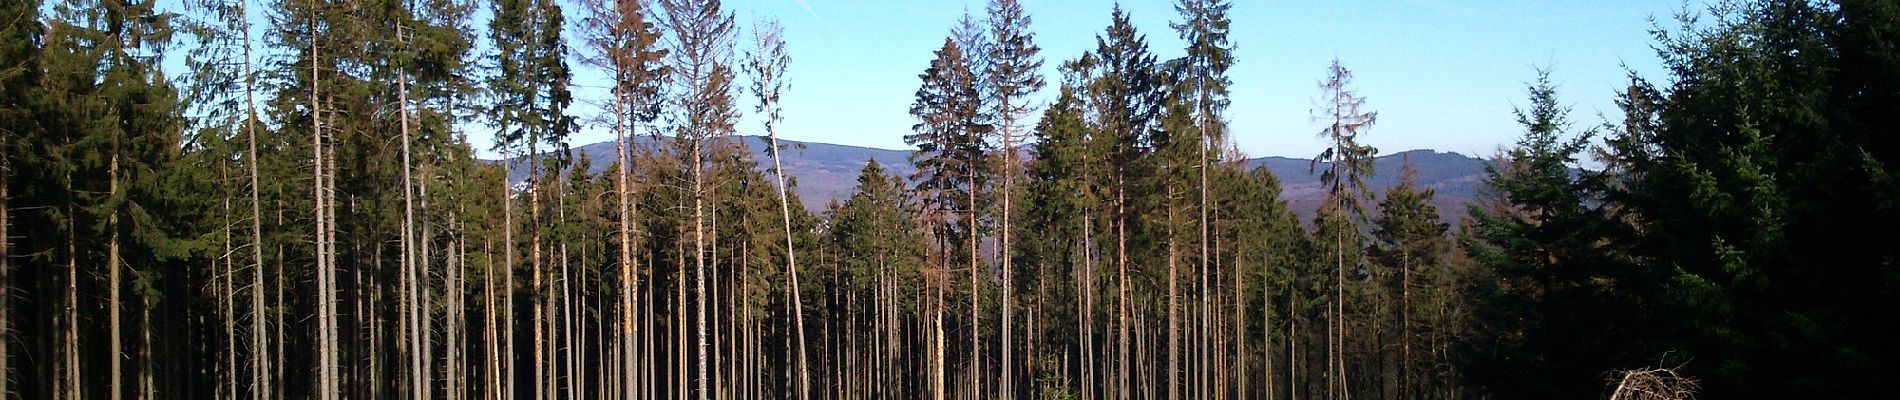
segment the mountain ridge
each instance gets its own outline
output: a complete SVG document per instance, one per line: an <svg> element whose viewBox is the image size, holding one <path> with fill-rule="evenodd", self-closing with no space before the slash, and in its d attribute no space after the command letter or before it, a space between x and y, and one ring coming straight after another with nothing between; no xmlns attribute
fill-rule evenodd
<svg viewBox="0 0 1900 400"><path fill-rule="evenodd" d="M807 210L821 213L832 200L843 202L855 187L858 173L869 160L875 160L884 165L886 172L908 177L915 170L908 161L909 151L817 142L780 139L784 167ZM1463 219L1466 204L1482 193L1484 173L1490 161L1454 152L1442 152L1430 149L1416 149L1378 156L1374 161L1375 174L1366 181L1380 199L1385 189L1399 184L1401 167L1408 162L1417 170L1416 185L1437 192L1432 202L1443 220L1454 223ZM1316 172L1325 169L1328 164L1284 156L1264 156L1246 159L1244 163L1248 168L1265 167L1280 179L1283 197L1302 220L1311 219L1325 195ZM570 148L570 156L589 157L592 164L588 174L605 173L617 160L614 156L615 141L604 141ZM764 172L770 169L764 136L733 136L750 153ZM636 139L635 146L650 146L662 140L642 135ZM526 179L526 168L516 168L509 178L517 183Z"/></svg>

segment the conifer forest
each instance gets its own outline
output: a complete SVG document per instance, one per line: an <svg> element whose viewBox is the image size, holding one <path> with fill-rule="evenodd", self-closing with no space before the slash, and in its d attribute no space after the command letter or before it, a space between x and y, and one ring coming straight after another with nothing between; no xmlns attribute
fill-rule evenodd
<svg viewBox="0 0 1900 400"><path fill-rule="evenodd" d="M1232 66L1266 57L1230 33L1231 0L1173 0L1169 29L1140 31L1120 5L1090 32L1042 31L1017 0L988 0L946 31L916 75L905 159L866 161L848 195L808 208L780 137L792 58L778 22L742 20L715 0L0 0L0 399L1669 399L1900 398L1900 4L1889 0L1724 0L1654 17L1651 47L1663 74L1628 73L1609 113L1573 112L1566 89L1540 68L1515 76L1517 139L1486 159L1478 198L1447 207L1409 164L1396 174L1373 169L1380 94L1359 91L1350 59L1310 73L1309 111L1327 148L1302 163L1323 191L1311 212L1295 210L1278 176L1232 146ZM1074 55L1043 52L1039 37L1092 35L1092 49ZM572 135L588 128L611 133L610 155L583 155ZM607 88L599 106L584 106L580 86ZM1178 37L1184 48L1150 47L1150 37Z"/></svg>

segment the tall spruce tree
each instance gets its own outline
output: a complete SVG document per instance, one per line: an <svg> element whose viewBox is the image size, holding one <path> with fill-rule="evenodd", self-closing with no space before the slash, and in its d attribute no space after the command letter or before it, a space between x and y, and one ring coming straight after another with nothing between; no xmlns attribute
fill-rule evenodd
<svg viewBox="0 0 1900 400"><path fill-rule="evenodd" d="M732 96L734 28L732 17L717 0L663 0L661 4L666 16L665 26L670 33L669 61L676 93L675 106L676 135L682 151L689 184L687 196L691 198L694 287L697 299L695 345L697 381L694 390L702 400L710 397L712 347L707 316L709 301L706 290L709 262L707 207L716 207L708 180L709 163L717 163L717 157L712 153L723 146L724 138L733 132L737 116Z"/></svg>
<svg viewBox="0 0 1900 400"><path fill-rule="evenodd" d="M1018 166L1016 133L1020 128L1022 118L1033 110L1028 98L1035 95L1045 83L1040 72L1043 62L1030 25L1031 19L1016 0L992 0L988 8L988 21L990 37L986 69L983 77L995 118L1000 140L1002 186L999 192L1001 207L997 214L1000 220L998 260L1002 266L1001 329L1003 363L998 393L1005 399L1013 398L1018 390L1013 381L1015 375L1013 363L1017 357L1011 334L1017 329L1012 322L1012 314L1016 306L1012 294L1018 284L1013 266L1017 251L1012 242L1012 200L1017 196L1014 184Z"/></svg>
<svg viewBox="0 0 1900 400"><path fill-rule="evenodd" d="M1376 122L1377 112L1361 110L1365 101L1352 86L1352 74L1336 58L1329 68L1328 76L1320 85L1322 93L1313 119L1328 124L1319 133L1320 137L1330 142L1330 146L1312 160L1308 170L1315 169L1323 162L1327 168L1319 175L1326 192L1326 201L1321 210L1319 229L1331 236L1333 244L1329 250L1333 253L1334 293L1330 300L1334 314L1329 320L1333 331L1329 337L1329 397L1350 398L1349 361L1347 357L1348 335L1347 314L1348 300L1346 291L1348 259L1354 260L1354 268L1362 272L1358 264L1361 235L1358 225L1365 215L1362 200L1372 195L1365 179L1374 173L1372 162L1377 153L1376 148L1359 143L1358 137Z"/></svg>
<svg viewBox="0 0 1900 400"><path fill-rule="evenodd" d="M1607 270L1598 216L1585 201L1587 187L1571 174L1594 131L1575 131L1546 71L1540 71L1538 79L1528 87L1529 104L1516 112L1526 132L1501 160L1487 169L1487 185L1495 191L1494 198L1471 207L1472 224L1464 229L1463 245L1487 275L1474 290L1487 307L1478 317L1486 332L1473 344L1483 367L1471 369L1473 377L1484 382L1537 382L1533 384L1494 384L1498 394L1565 396L1570 393L1595 392L1601 384L1591 379L1570 379L1566 375L1602 373L1622 366L1603 355L1640 353L1637 349L1585 346L1577 344L1624 340L1623 331L1590 328L1617 319L1637 319L1622 297L1603 297L1603 282L1592 277ZM1510 369L1537 362L1539 371Z"/></svg>
<svg viewBox="0 0 1900 400"><path fill-rule="evenodd" d="M14 159L25 147L18 143L36 126L33 99L30 94L39 78L40 70L38 56L42 42L43 27L39 21L41 1L27 0L0 5L0 19L16 21L0 31L0 76L0 397L11 397L14 392L12 367L15 354L12 349L14 341L13 300L14 295L12 270L14 254L9 228L12 223L12 192Z"/></svg>
<svg viewBox="0 0 1900 400"><path fill-rule="evenodd" d="M1191 97L1199 161L1196 167L1199 173L1199 222L1200 266L1203 333L1207 334L1209 315L1213 310L1213 290L1208 281L1212 256L1209 250L1213 237L1210 232L1209 201L1209 169L1219 162L1219 150L1225 148L1226 129L1222 114L1230 103L1227 97L1228 87L1231 83L1225 74L1233 65L1233 45L1228 38L1231 23L1225 14L1232 5L1222 0L1180 0L1175 6L1183 21L1171 25L1188 45L1182 62L1184 71L1180 79ZM1201 370L1204 378L1209 378L1214 372L1208 361L1216 355L1208 349L1212 341L1205 337L1199 358L1203 360ZM1235 328L1236 332L1244 331L1244 319ZM1208 388L1212 385L1204 381L1198 387ZM1210 161L1210 150L1216 158ZM1235 291L1243 286L1235 283Z"/></svg>
<svg viewBox="0 0 1900 400"><path fill-rule="evenodd" d="M1132 396L1135 348L1131 347L1135 328L1129 286L1132 280L1130 268L1140 269L1131 258L1131 224L1136 223L1141 211L1134 196L1144 193L1144 188L1138 186L1149 169L1145 156L1152 152L1150 136L1166 93L1154 56L1149 50L1145 35L1135 28L1126 13L1118 6L1112 11L1110 23L1096 39L1097 46L1086 64L1092 65L1087 89L1090 119L1094 124L1096 151L1103 155L1105 180L1109 193L1103 198L1112 199L1108 227L1115 237L1114 253L1116 269L1116 318L1114 344L1115 369L1106 375L1113 378L1113 396Z"/></svg>
<svg viewBox="0 0 1900 400"><path fill-rule="evenodd" d="M566 138L575 128L575 118L565 113L573 99L569 87L570 72L566 60L567 47L562 38L563 20L561 7L551 0L507 0L493 3L489 37L495 44L493 56L494 63L487 84L493 98L489 118L498 125L496 147L507 157L520 153L530 167L525 195L529 198L530 291L534 293L533 346L535 383L531 386L537 394L553 392L552 376L548 376L550 351L548 347L553 304L551 297L553 286L543 268L541 205L540 200L545 194L540 181L542 164L552 164L551 170L559 171L568 158ZM543 160L542 145L551 146L553 157ZM519 153L525 145L527 152Z"/></svg>
<svg viewBox="0 0 1900 400"><path fill-rule="evenodd" d="M964 254L970 257L968 268L978 268L976 242L979 228L977 194L987 178L985 159L988 149L983 139L993 128L983 114L976 76L965 59L965 55L954 38L946 38L929 68L919 75L922 82L911 108L911 114L920 121L904 139L909 144L918 148L910 154L910 160L917 168L911 179L938 240L941 273L947 271L950 254ZM968 237L968 242L959 245L957 237ZM941 274L938 279L948 280L948 274ZM936 388L940 391L948 388L938 384Z"/></svg>

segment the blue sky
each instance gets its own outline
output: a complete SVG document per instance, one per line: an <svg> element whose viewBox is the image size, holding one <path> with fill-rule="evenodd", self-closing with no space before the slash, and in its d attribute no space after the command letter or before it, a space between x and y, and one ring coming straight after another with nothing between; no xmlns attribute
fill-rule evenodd
<svg viewBox="0 0 1900 400"><path fill-rule="evenodd" d="M1520 133L1510 110L1524 99L1524 85L1540 66L1551 68L1563 100L1574 107L1573 119L1588 126L1601 121L1596 115L1617 113L1611 98L1625 82L1624 65L1658 82L1664 79L1651 45L1649 16L1666 22L1683 4L1672 1L1378 1L1360 0L1314 1L1242 0L1234 3L1232 37L1237 46L1229 118L1235 143L1246 154L1309 157L1323 148L1310 112L1327 65L1335 56L1356 74L1357 87L1380 120L1363 139L1387 153L1423 148L1487 156ZM905 148L902 138L914 121L907 113L921 71L963 10L982 14L985 0L736 0L727 4L746 29L755 18L779 18L792 56L782 138L885 148ZM1047 74L1054 83L1055 65L1094 47L1094 37L1107 24L1113 2L1108 0L1023 0L1046 58ZM1167 23L1177 18L1171 1L1130 1L1123 4L1138 28L1148 35L1152 50L1163 58L1181 55L1182 43ZM595 129L575 136L576 144L605 140L608 134ZM741 126L741 134L760 134L760 123L749 117Z"/></svg>
<svg viewBox="0 0 1900 400"><path fill-rule="evenodd" d="M1335 56L1355 73L1357 89L1380 120L1362 139L1386 153L1425 148L1484 156L1513 141L1521 131L1512 114L1513 105L1523 103L1525 82L1534 78L1536 67L1547 67L1579 126L1595 126L1601 114L1616 118L1612 97L1626 83L1625 66L1658 83L1667 81L1651 46L1651 16L1672 27L1671 17L1684 3L1665 0L1550 1L1546 0L1346 0L1324 1L1238 0L1230 12L1237 62L1231 73L1232 106L1227 112L1234 144L1249 156L1311 157L1325 145L1315 134L1321 126L1310 118L1320 79ZM902 139L915 121L907 114L921 72L965 9L981 17L988 0L728 0L742 30L762 18L780 19L791 57L781 136L787 139L893 149L907 148ZM1033 21L1051 86L1057 81L1056 65L1095 47L1095 37L1107 24L1114 0L1021 0ZM1171 0L1146 0L1121 4L1161 58L1180 56L1182 43L1167 23L1178 18ZM570 112L586 120L599 112L592 104L605 97L605 76L574 59L576 92L581 101ZM750 115L752 99L738 92L743 119L740 134L763 134L762 124ZM569 139L575 146L613 139L601 126L589 126ZM468 126L465 130L485 158L493 136L485 126ZM572 23L584 14L574 1L562 1ZM269 29L260 11L253 14L256 35ZM487 10L483 6L473 27L486 30ZM182 73L182 56L174 56L166 68ZM1054 86L1042 90L1040 104L1053 97ZM165 0L168 10L181 11L177 0ZM746 43L752 33L740 32L738 43ZM582 48L570 29L571 47Z"/></svg>

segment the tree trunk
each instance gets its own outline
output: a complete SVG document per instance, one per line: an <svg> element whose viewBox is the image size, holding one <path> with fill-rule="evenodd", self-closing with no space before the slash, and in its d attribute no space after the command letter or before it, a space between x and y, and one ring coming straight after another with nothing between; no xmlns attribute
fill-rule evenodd
<svg viewBox="0 0 1900 400"><path fill-rule="evenodd" d="M414 237L415 225L414 181L412 176L411 141L408 110L406 73L399 71L397 78L399 99L397 107L401 136L401 143L403 218L400 235L401 259L400 266L404 275L403 283L404 325L409 351L408 373L410 380L409 394L416 400L427 399L427 371L424 361L428 352L422 341L421 315L423 311L420 304L421 278L418 272L416 242ZM398 23L396 29L399 42L404 35L402 25Z"/></svg>
<svg viewBox="0 0 1900 400"><path fill-rule="evenodd" d="M532 349L534 382L533 387L536 398L552 398L549 394L549 377L546 343L548 339L546 329L549 317L544 305L549 301L545 293L544 273L542 269L540 207L541 189L538 146L539 138L529 138L530 153L527 159L530 165L530 174L528 180L528 196L530 200L529 224L530 234L531 294L533 312L532 329Z"/></svg>
<svg viewBox="0 0 1900 400"><path fill-rule="evenodd" d="M1170 400L1180 398L1181 376L1181 332L1178 314L1179 309L1178 274L1178 257L1175 207L1169 206L1166 218L1168 229L1167 249L1168 277L1168 337L1166 394ZM1168 188L1167 198L1172 201L1175 197L1174 188L1171 183Z"/></svg>
<svg viewBox="0 0 1900 400"><path fill-rule="evenodd" d="M313 10L311 20L311 111L313 150L313 194L316 218L316 259L319 318L317 353L318 360L317 383L318 398L322 400L334 400L338 398L338 360L336 356L336 315L334 293L334 270L330 263L331 239L329 235L328 200L324 173L326 165L324 156L321 105L319 101L320 69L319 46L316 39L316 16Z"/></svg>
<svg viewBox="0 0 1900 400"><path fill-rule="evenodd" d="M1081 326L1082 354L1080 358L1082 365L1082 377L1080 383L1082 398L1103 398L1095 393L1100 386L1096 380L1096 353L1094 349L1095 338L1094 329L1094 313L1095 275L1096 263L1093 238L1093 213L1086 213L1083 217L1083 245L1081 250L1084 260L1084 268L1079 283L1078 301L1082 303L1078 307L1079 312L1078 319Z"/></svg>
<svg viewBox="0 0 1900 400"><path fill-rule="evenodd" d="M631 254L632 244L631 227L634 222L630 200L631 184L630 179L631 169L630 144L628 140L630 128L624 108L626 98L623 94L620 100L614 103L615 119L617 174L617 192L620 217L618 233L619 237L620 297L620 321L621 381L626 399L633 399L636 392L634 371L640 358L634 351L634 339L637 329L633 319L636 312L633 298L637 283Z"/></svg>
<svg viewBox="0 0 1900 400"><path fill-rule="evenodd" d="M804 333L803 310L798 281L796 254L790 217L788 197L782 162L776 137L776 120L768 120L767 130L771 154L773 155L774 172L778 187L779 202L781 207L782 224L785 233L788 277L788 290L791 294L793 308L790 312L794 319L794 328L798 342L798 359L800 399L809 399L809 380L807 360L806 342Z"/></svg>
<svg viewBox="0 0 1900 400"><path fill-rule="evenodd" d="M122 338L122 328L120 315L122 290L120 248L121 247L117 214L116 208L106 216L106 225L109 232L107 261L109 293L109 346L107 355L110 359L108 391L110 400L118 400L122 398L123 343ZM109 183L109 196L119 197L119 162L121 156L117 147L118 135L113 138L114 146L108 167ZM229 302L229 282L231 278L228 261L225 277L227 284L226 302ZM226 234L226 258L230 253L229 231L227 227ZM226 319L227 335L231 328L231 316L227 312ZM227 197L225 218L229 218L229 202ZM233 344L228 347L235 353L236 346ZM227 368L236 369L235 361ZM236 384L234 379L230 384L235 388Z"/></svg>
<svg viewBox="0 0 1900 400"><path fill-rule="evenodd" d="M1000 96L1003 121L1001 132L1004 152L1003 185L1000 238L998 250L1003 273L1001 302L1002 324L1001 334L1002 340L1003 365L999 390L1000 397L1006 400L1012 399L1014 395L1012 362L1014 357L1011 346L1012 316L1013 307L1012 298L1013 282L1011 235L1011 202L1014 195L1013 184L1016 151L1013 146L1014 109L1011 105L1010 96Z"/></svg>
<svg viewBox="0 0 1900 400"><path fill-rule="evenodd" d="M512 215L513 194L509 183L513 162L504 160L501 180L503 211L503 242L502 246L503 257L501 289L502 293L502 304L498 307L499 312L490 312L497 318L503 321L503 339L500 359L494 361L502 378L496 380L496 390L505 393L497 396L501 399L511 400L515 398L516 389L515 350L514 346L516 329L513 314L516 304L514 300L514 268L515 243L512 239L513 224Z"/></svg>
<svg viewBox="0 0 1900 400"><path fill-rule="evenodd" d="M262 248L261 208L258 166L261 162L257 149L258 136L256 124L255 97L255 80L251 60L251 41L249 27L248 0L240 0L238 6L243 50L246 111L246 126L248 141L248 159L250 180L253 264L252 322L253 340L253 361L254 400L260 400L273 394L270 361L266 350L269 346L266 337L264 290L266 286L264 280Z"/></svg>
<svg viewBox="0 0 1900 400"><path fill-rule="evenodd" d="M456 225L458 221L457 214L452 212L449 218L449 225L456 231L446 255L449 262L446 273L449 285L446 309L448 313L445 329L446 358L444 374L447 380L445 393L448 400L460 400L464 393L463 364L462 330L466 319L464 300L465 292L463 270L466 261L463 257L464 238L460 236L462 228Z"/></svg>
<svg viewBox="0 0 1900 400"><path fill-rule="evenodd" d="M220 258L225 268L220 272L222 293L218 300L221 322L224 329L225 359L223 385L226 391L224 395L226 399L236 400L238 396L239 384L237 376L238 363L237 358L238 349L235 316L235 266L231 230L231 207L228 191L223 200L224 243ZM117 277L113 276L110 280L114 282L112 309L112 318L114 350L110 353L113 359L113 374L112 397L118 397L118 367L121 356L118 350L117 285ZM228 180L228 176L223 176L220 181ZM220 284L214 280L214 285Z"/></svg>
<svg viewBox="0 0 1900 400"><path fill-rule="evenodd" d="M694 390L700 400L708 400L707 378L709 369L708 362L709 341L706 318L707 314L706 278L707 268L705 257L706 253L706 242L705 190L704 144L701 139L695 138L692 144L691 164L692 172L691 188L693 200L693 232L695 281L694 279L695 295L697 300L695 324L696 330L696 384Z"/></svg>
<svg viewBox="0 0 1900 400"><path fill-rule="evenodd" d="M972 366L969 370L972 378L971 394L979 394L984 392L982 381L982 348L980 336L981 326L979 275L979 253L977 211L977 189L976 175L973 171L970 175L970 185L968 190L969 204L966 212L969 223L967 228L969 241L970 292L971 308L970 320L971 330L971 361Z"/></svg>
<svg viewBox="0 0 1900 400"><path fill-rule="evenodd" d="M10 221L10 200L8 188L10 187L10 155L0 154L0 398L11 397L11 354L10 349L12 333L11 320L11 311L12 284L10 274L10 265L11 251L9 231ZM0 132L0 149L10 149L10 143L6 134Z"/></svg>
<svg viewBox="0 0 1900 400"><path fill-rule="evenodd" d="M1127 222L1126 208L1125 177L1118 172L1117 183L1116 220L1117 240L1117 262L1119 270L1118 305L1119 325L1118 330L1117 350L1118 367L1116 373L1118 391L1116 397L1123 399L1129 398L1130 366L1128 361L1129 349L1128 342L1130 331L1130 315L1128 311L1128 267L1126 226Z"/></svg>
<svg viewBox="0 0 1900 400"><path fill-rule="evenodd" d="M505 380L502 376L501 361L503 357L500 344L500 336L497 327L498 317L496 300L494 295L495 279L495 271L492 258L484 263L483 286L484 322L484 352L485 372L488 384L485 388L486 400L502 400L505 396L501 393ZM488 239L484 238L484 252L492 254Z"/></svg>
<svg viewBox="0 0 1900 400"><path fill-rule="evenodd" d="M67 332L64 352L65 364L65 393L67 399L82 399L78 345L78 309L77 282L78 276L76 234L76 224L71 216L76 215L70 202L66 207L68 216L67 254L66 323Z"/></svg>

